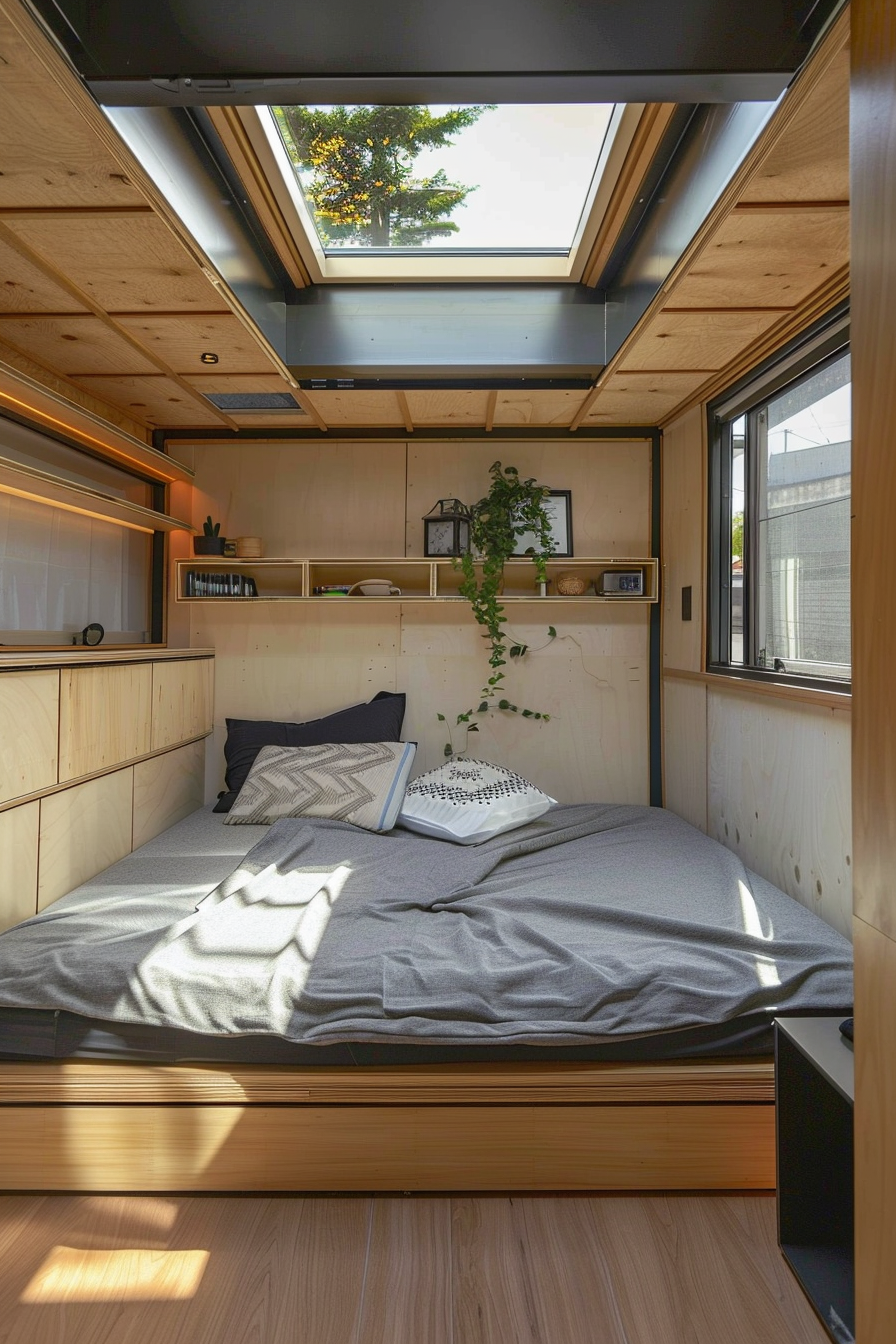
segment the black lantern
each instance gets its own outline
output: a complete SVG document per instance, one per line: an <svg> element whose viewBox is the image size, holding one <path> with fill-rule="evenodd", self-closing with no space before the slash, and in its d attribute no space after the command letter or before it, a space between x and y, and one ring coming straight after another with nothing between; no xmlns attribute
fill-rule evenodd
<svg viewBox="0 0 896 1344"><path fill-rule="evenodd" d="M459 499L439 499L424 519L424 553L426 557L459 556L470 550L470 521L469 510Z"/></svg>

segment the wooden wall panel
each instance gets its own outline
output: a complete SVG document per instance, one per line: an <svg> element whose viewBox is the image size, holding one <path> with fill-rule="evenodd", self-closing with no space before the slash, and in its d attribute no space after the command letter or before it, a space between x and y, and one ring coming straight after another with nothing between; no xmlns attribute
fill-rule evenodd
<svg viewBox="0 0 896 1344"><path fill-rule="evenodd" d="M707 828L707 692L703 684L665 679L663 685L663 737L664 805L704 832Z"/></svg>
<svg viewBox="0 0 896 1344"><path fill-rule="evenodd" d="M261 444L250 446L199 446L195 448L196 491L194 521L200 524L209 512L222 522L222 533L229 536L262 535L265 556L400 556L404 554L404 499L406 463L404 442L361 444L323 441L319 443Z"/></svg>
<svg viewBox="0 0 896 1344"><path fill-rule="evenodd" d="M423 555L423 528L421 520L439 497L457 497L470 504L486 494L490 485L488 470L494 460L517 467L524 477L532 476L554 489L571 489L574 551L583 556L631 556L649 554L650 447L648 441L563 443L514 442L460 442L449 445L414 441L408 445L407 486L407 555Z"/></svg>
<svg viewBox="0 0 896 1344"><path fill-rule="evenodd" d="M850 725L848 712L788 702L780 704L710 690L708 701L708 833L736 852L748 866L799 900L846 936L851 936L852 900L850 766Z"/></svg>
<svg viewBox="0 0 896 1344"><path fill-rule="evenodd" d="M225 717L306 721L370 699L380 690L395 690L400 628L399 606L353 607L337 612L328 607L319 610L310 604L200 604L192 607L192 644L216 648L214 734L209 744L206 800L210 802L223 787Z"/></svg>
<svg viewBox="0 0 896 1344"><path fill-rule="evenodd" d="M380 689L407 691L409 701L404 735L420 742L415 774L441 763L446 736L436 714L452 718L476 704L487 672L481 636L466 607L436 604L362 608L287 604L205 604L191 606L191 643L216 648L216 735L209 757L207 799L222 787L225 717L308 719L369 698ZM198 495L196 516L238 509L239 527L265 537L266 553L403 556L423 554L422 518L439 497L456 495L469 502L485 493L497 445L479 442L413 442L406 445L318 444L195 449ZM470 743L478 754L512 767L561 799L647 802L648 615L644 605L573 607L550 601L543 607L509 607L509 629L533 650L524 662L508 667L508 699L553 715L550 724L535 725L516 716L498 716ZM556 487L573 490L573 547L578 555L645 555L649 544L650 448L642 441L617 443L501 443L501 460ZM405 454L407 450L407 505L405 510ZM551 623L559 638L547 640Z"/></svg>
<svg viewBox="0 0 896 1344"><path fill-rule="evenodd" d="M57 783L59 688L59 673L55 670L0 674L0 803Z"/></svg>
<svg viewBox="0 0 896 1344"><path fill-rule="evenodd" d="M534 606L511 610L508 632L531 647L524 660L507 667L506 694L515 704L552 715L549 723L531 723L512 713L489 716L466 744L469 754L512 768L562 802L608 801L646 804L649 800L647 726L648 687L647 654L648 617L644 606L593 612L573 607L565 618L560 604L551 604L550 614L536 621ZM402 625L402 656L398 659L397 687L409 696L404 736L419 742L414 774L442 763L449 728L436 718L440 711L454 724L457 714L478 704L485 665L478 628L470 617L461 620L441 606L433 609L406 609ZM455 727L451 738L457 751L465 748L464 729ZM548 642L547 627L553 621L558 637Z"/></svg>
<svg viewBox="0 0 896 1344"><path fill-rule="evenodd" d="M137 848L201 806L204 800L206 743L200 740L134 765L133 828L132 845Z"/></svg>
<svg viewBox="0 0 896 1344"><path fill-rule="evenodd" d="M703 622L706 552L705 459L705 410L698 405L664 430L662 448L662 540L663 666L698 672L703 666L705 638ZM682 587L691 587L692 613L690 622L682 620Z"/></svg>
<svg viewBox="0 0 896 1344"><path fill-rule="evenodd" d="M120 764L150 751L150 718L152 683L152 664L144 664L62 669L60 676L59 781L63 782Z"/></svg>
<svg viewBox="0 0 896 1344"><path fill-rule="evenodd" d="M127 768L72 787L40 800L40 813L38 908L42 909L131 851L132 830L133 768Z"/></svg>
<svg viewBox="0 0 896 1344"><path fill-rule="evenodd" d="M856 1172L857 1266L856 1335L861 1344L889 1344L896 1335L896 1222L896 1127L893 1110L896 1093L896 951L896 700L892 691L896 638L889 568L896 503L896 458L892 450L892 428L896 414L896 324L896 242L893 229L896 206L896 27L892 6L869 0L853 0L850 120L852 215L853 528L852 535L854 744L853 757L856 913L863 926L857 959L856 1114L858 1159Z"/></svg>
<svg viewBox="0 0 896 1344"><path fill-rule="evenodd" d="M213 712L214 661L210 659L186 659L153 663L152 681L151 750L157 750L209 732L212 726Z"/></svg>
<svg viewBox="0 0 896 1344"><path fill-rule="evenodd" d="M36 913L37 907L37 863L40 802L34 801L0 813L0 932Z"/></svg>

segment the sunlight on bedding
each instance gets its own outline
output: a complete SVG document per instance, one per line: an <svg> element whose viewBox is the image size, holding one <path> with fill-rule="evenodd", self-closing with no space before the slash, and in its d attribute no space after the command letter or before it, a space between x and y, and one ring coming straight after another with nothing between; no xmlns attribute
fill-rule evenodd
<svg viewBox="0 0 896 1344"><path fill-rule="evenodd" d="M748 936L770 942L774 936L774 928L770 919L768 921L768 933L763 931L760 914L751 892L743 881L738 880L738 886L744 929ZM773 987L780 986L781 982L776 963L772 957L756 953L755 960L757 977L762 987Z"/></svg>
<svg viewBox="0 0 896 1344"><path fill-rule="evenodd" d="M191 1003L203 999L210 1003L225 984L235 994L245 984L258 981L263 969L267 1017L255 1029L286 1033L295 997L303 990L337 902L353 868L344 864L328 870L285 869L273 863L254 873L241 867L168 932L135 967L128 986L137 1003L157 1009L194 1029L203 1030L205 1020L190 1020Z"/></svg>
<svg viewBox="0 0 896 1344"><path fill-rule="evenodd" d="M22 1292L20 1300L23 1304L43 1304L69 1302L126 1301L169 1301L190 1299L196 1294L208 1262L210 1252L203 1250L167 1251L145 1249L93 1250L55 1246Z"/></svg>

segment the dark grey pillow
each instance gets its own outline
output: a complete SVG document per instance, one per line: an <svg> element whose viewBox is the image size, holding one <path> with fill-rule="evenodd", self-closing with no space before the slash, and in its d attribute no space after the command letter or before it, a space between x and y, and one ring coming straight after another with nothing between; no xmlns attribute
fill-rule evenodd
<svg viewBox="0 0 896 1344"><path fill-rule="evenodd" d="M375 742L398 742L400 738L406 702L405 693L380 692L369 702L356 705L319 719L303 723L226 719L227 737L224 748L226 764L225 783L228 790L221 794L214 809L218 813L229 812L261 748L268 745L294 747Z"/></svg>

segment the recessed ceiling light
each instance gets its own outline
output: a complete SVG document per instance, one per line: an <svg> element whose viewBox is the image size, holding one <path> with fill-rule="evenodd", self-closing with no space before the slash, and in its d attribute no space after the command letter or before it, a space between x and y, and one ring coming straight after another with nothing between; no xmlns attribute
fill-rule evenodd
<svg viewBox="0 0 896 1344"><path fill-rule="evenodd" d="M219 363L219 358L217 354L212 352L203 352L200 357L202 364L213 365Z"/></svg>

